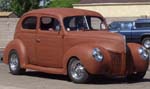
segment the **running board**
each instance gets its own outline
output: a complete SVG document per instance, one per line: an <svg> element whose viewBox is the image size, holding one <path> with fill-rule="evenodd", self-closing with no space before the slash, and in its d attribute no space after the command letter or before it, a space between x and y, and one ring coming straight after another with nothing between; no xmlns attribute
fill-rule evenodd
<svg viewBox="0 0 150 89"><path fill-rule="evenodd" d="M24 68L29 69L36 70L42 72L53 74L62 74L66 75L66 74L63 68L55 68L43 67L29 64L24 66L26 67Z"/></svg>

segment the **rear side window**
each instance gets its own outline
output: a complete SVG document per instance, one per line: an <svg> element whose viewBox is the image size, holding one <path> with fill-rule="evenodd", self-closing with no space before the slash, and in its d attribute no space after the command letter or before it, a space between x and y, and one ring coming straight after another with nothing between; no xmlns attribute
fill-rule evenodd
<svg viewBox="0 0 150 89"><path fill-rule="evenodd" d="M22 25L23 29L35 30L36 28L37 21L37 17L33 16L32 17L28 17L24 19Z"/></svg>
<svg viewBox="0 0 150 89"><path fill-rule="evenodd" d="M150 28L150 23L135 23L136 28Z"/></svg>

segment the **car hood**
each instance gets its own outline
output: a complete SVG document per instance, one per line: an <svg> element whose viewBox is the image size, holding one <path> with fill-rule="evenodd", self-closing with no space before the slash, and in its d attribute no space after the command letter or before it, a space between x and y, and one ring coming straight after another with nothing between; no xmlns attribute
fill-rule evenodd
<svg viewBox="0 0 150 89"><path fill-rule="evenodd" d="M125 41L122 35L119 34L106 31L81 31L77 32L68 32L66 36L65 37L65 45L67 45L66 50L68 46L69 47L79 44L91 44L95 47L102 47L108 50L118 52L124 52L125 50Z"/></svg>

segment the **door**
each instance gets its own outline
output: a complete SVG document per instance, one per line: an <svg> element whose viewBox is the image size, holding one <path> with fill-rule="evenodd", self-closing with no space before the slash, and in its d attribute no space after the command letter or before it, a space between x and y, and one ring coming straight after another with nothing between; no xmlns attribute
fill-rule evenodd
<svg viewBox="0 0 150 89"><path fill-rule="evenodd" d="M21 26L20 27L20 32L14 36L18 37L17 38L21 39L21 40L23 43L25 45L28 57L27 56L29 64L36 64L36 51L35 53L36 46L35 48L36 41L35 43L37 28L36 30L37 26L37 17L35 16L28 16L24 17L25 18L21 21L20 25L23 25Z"/></svg>
<svg viewBox="0 0 150 89"><path fill-rule="evenodd" d="M61 67L62 61L61 62L63 50L63 42L62 35L60 33L60 25L58 20L54 18L47 16L42 16L40 19L39 26L39 30L37 34L36 41L36 47L38 66L49 67L56 68Z"/></svg>

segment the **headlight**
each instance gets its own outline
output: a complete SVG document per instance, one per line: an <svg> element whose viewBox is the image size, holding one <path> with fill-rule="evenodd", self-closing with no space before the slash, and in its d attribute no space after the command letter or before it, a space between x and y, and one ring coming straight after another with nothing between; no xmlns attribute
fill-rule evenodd
<svg viewBox="0 0 150 89"><path fill-rule="evenodd" d="M146 49L147 48L141 47L138 49L138 51L141 57L145 60L147 60L149 57L149 55Z"/></svg>
<svg viewBox="0 0 150 89"><path fill-rule="evenodd" d="M103 56L99 48L94 48L92 54L92 55L95 59L95 60L100 62L101 61L103 60Z"/></svg>

